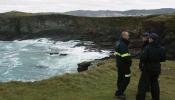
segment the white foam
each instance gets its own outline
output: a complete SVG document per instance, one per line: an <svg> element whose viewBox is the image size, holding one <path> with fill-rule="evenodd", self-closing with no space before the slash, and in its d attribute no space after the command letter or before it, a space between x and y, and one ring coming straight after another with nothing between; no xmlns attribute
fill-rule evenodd
<svg viewBox="0 0 175 100"><path fill-rule="evenodd" d="M77 64L83 61L90 61L96 59L100 59L109 55L109 51L102 50L102 52L91 51L91 52L87 50L85 46L80 46L76 47L77 43L78 44L82 42L78 40L72 40L65 42L59 41L55 41L45 38L42 38L38 39L32 39L19 41L19 40L14 41L10 42L10 41L6 42L0 41L0 57L1 55L0 62L0 66L7 66L5 67L0 67L0 75L3 77L0 77L0 81L4 81L3 82L15 80L16 81L21 81L25 82L26 81L35 81L45 79L53 76L62 74L66 73L75 72L77 68ZM90 41L82 41L84 44L89 45L94 45L94 43ZM54 55L50 55L50 53L57 53ZM60 56L60 54L65 54L67 55Z"/></svg>

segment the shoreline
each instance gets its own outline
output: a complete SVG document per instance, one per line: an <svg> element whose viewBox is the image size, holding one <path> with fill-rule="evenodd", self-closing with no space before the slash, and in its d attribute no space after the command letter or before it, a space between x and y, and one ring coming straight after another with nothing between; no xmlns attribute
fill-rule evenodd
<svg viewBox="0 0 175 100"><path fill-rule="evenodd" d="M88 55L89 53L87 52L95 52L99 53L97 56L97 57L94 57L96 58L90 56L90 57L88 61L88 57L87 60L85 61L87 61L93 63L91 62L96 62L98 59L99 61L98 57L99 54L99 56L101 60L101 57L104 57L103 58L108 56L108 54L107 56L108 52L107 50L105 54L105 51L104 51L99 48L95 48L95 44L93 42L89 41L81 41L75 40L75 44L76 45L72 47L75 48L76 48L80 46L81 48L81 46L86 49L85 50L84 52L86 53L86 51ZM4 81L3 80L2 78L2 83L6 83L11 81L15 81L28 82L34 82L39 80L40 81L47 78L45 78L41 79L43 78L37 80L37 78L35 81L35 76L32 80L32 78L28 80L26 80L21 77L21 78L19 77L20 80L17 79L19 78L16 78L13 80L8 81L8 79ZM69 72L62 73L61 75L65 74L66 73L78 73L77 69L78 67L78 64L84 62L86 62L84 61L80 61L82 62L78 62L77 65L76 63L77 67L74 67L75 71L73 70ZM43 40L41 37L40 39L34 40L32 41L34 41L45 42L43 43L47 42L47 40L43 38ZM43 68L47 68L48 65L46 65L46 67L44 65L38 66L38 65L35 67L40 68L41 68L42 71L42 67ZM49 77L47 79L52 77L60 75L54 74L56 75L51 75L53 76ZM55 54L55 56L59 55L56 53L50 56L54 56ZM68 55L66 52L65 55L62 55L60 56L63 56L63 57ZM60 42L58 41L53 41L53 43L56 42ZM103 54L101 54L102 56L100 56L100 55L101 52ZM74 41L74 40L70 40L70 41ZM76 43L76 41L77 41L79 42ZM45 52L48 53L49 55L49 52ZM33 40L28 40L31 41ZM91 59L92 57L92 60L90 60ZM60 52L59 54L60 55ZM18 80L15 80L16 79Z"/></svg>

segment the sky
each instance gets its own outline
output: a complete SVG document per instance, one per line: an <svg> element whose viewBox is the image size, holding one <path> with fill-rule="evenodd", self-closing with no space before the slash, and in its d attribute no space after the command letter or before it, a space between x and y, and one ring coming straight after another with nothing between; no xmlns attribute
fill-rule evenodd
<svg viewBox="0 0 175 100"><path fill-rule="evenodd" d="M169 8L175 8L175 0L0 0L0 12L5 12L14 10L18 11L29 12L34 12L32 13L39 12L63 12L77 10L114 10L121 11L135 9L150 9Z"/></svg>

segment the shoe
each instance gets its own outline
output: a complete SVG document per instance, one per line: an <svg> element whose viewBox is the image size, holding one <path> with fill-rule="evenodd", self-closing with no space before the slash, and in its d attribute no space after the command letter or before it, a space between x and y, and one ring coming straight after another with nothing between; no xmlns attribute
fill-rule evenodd
<svg viewBox="0 0 175 100"><path fill-rule="evenodd" d="M122 95L117 95L114 97L118 100L126 100L126 96L124 94Z"/></svg>

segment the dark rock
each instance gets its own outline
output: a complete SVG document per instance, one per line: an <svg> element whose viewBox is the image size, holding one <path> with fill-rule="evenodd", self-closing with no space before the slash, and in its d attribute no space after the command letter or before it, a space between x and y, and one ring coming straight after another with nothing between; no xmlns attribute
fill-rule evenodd
<svg viewBox="0 0 175 100"><path fill-rule="evenodd" d="M60 53L56 52L52 52L48 54L52 55L58 55Z"/></svg>
<svg viewBox="0 0 175 100"><path fill-rule="evenodd" d="M40 68L48 68L48 66L38 65L35 67Z"/></svg>
<svg viewBox="0 0 175 100"><path fill-rule="evenodd" d="M84 43L82 42L80 43L79 43L73 47L77 47L84 46Z"/></svg>
<svg viewBox="0 0 175 100"><path fill-rule="evenodd" d="M58 56L67 56L69 54L61 54Z"/></svg>
<svg viewBox="0 0 175 100"><path fill-rule="evenodd" d="M83 63L79 63L78 66L77 70L78 72L82 72L88 70L88 68L91 64L91 62L81 62Z"/></svg>

